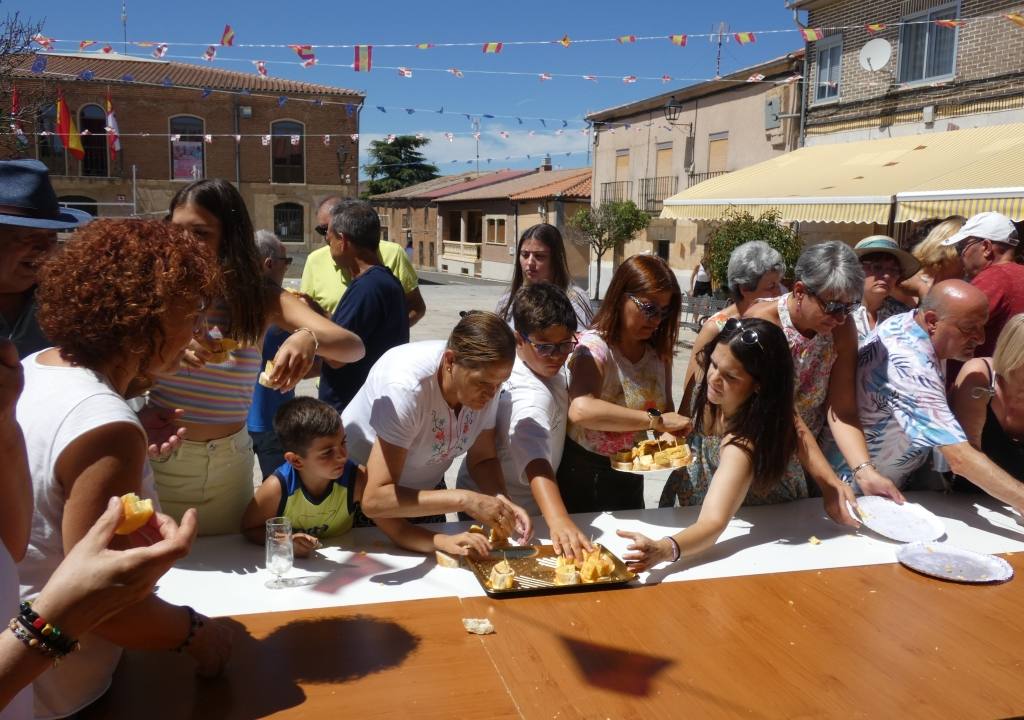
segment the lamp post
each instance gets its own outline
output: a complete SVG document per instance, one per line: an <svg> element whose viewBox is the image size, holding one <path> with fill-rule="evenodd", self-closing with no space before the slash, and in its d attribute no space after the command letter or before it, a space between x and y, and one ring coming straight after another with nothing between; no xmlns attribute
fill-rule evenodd
<svg viewBox="0 0 1024 720"><path fill-rule="evenodd" d="M679 117L682 110L682 106L676 102L673 95L666 103L663 109L664 117L670 124L675 125Z"/></svg>

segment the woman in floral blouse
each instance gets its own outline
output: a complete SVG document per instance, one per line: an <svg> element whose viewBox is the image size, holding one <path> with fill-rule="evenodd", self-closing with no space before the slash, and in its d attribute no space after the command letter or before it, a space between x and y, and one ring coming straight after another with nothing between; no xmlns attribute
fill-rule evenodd
<svg viewBox="0 0 1024 720"><path fill-rule="evenodd" d="M612 469L609 458L615 453L629 448L649 430L659 433L683 434L690 425L689 419L675 412L671 391L672 362L678 332L681 294L677 279L667 264L656 256L636 255L626 260L616 271L590 331L584 333L569 363L571 373L568 433L558 475L559 488L569 512L643 508L643 476Z"/></svg>

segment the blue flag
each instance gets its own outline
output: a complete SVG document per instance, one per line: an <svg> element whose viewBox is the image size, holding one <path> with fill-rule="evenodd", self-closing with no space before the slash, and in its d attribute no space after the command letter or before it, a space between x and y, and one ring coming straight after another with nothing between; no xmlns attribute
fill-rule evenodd
<svg viewBox="0 0 1024 720"><path fill-rule="evenodd" d="M47 64L47 57L44 55L36 55L35 59L31 67L31 72L38 74L45 72Z"/></svg>

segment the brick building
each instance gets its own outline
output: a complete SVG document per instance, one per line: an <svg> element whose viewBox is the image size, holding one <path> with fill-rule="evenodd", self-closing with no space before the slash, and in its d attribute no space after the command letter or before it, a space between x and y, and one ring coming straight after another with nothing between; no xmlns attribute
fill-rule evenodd
<svg viewBox="0 0 1024 720"><path fill-rule="evenodd" d="M165 211L173 194L184 183L198 177L228 178L239 187L257 228L273 229L299 258L322 243L312 230L317 202L330 194L357 195L359 113L365 96L357 91L188 64L99 53L47 54L44 74L32 73L33 56L29 56L15 69L14 78L23 95L30 95L45 83L47 93L61 89L82 136L85 155L81 161L68 154L55 136L38 134L55 130L55 107L46 104L34 122L25 123L30 143L20 154L40 159L48 165L60 200L99 215L158 214ZM121 151L112 159L108 153L104 104L109 92L120 131Z"/></svg>
<svg viewBox="0 0 1024 720"><path fill-rule="evenodd" d="M1004 17L1011 12L1024 13L1024 1L1009 0L790 0L789 8L807 13L805 25L825 30L824 38L808 45L808 77L804 133L807 145L867 139L1024 122L1024 30ZM882 67L870 71L861 60L862 51ZM883 24L885 28L869 31L868 24Z"/></svg>

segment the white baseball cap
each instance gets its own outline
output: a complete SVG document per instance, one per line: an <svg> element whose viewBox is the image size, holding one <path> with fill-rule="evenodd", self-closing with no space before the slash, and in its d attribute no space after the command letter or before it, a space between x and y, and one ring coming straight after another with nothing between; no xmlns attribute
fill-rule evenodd
<svg viewBox="0 0 1024 720"><path fill-rule="evenodd" d="M1008 217L1000 213L992 211L988 211L971 216L959 231L942 242L942 246L951 246L971 237L989 240L1012 246L1016 246L1020 243L1015 225Z"/></svg>

